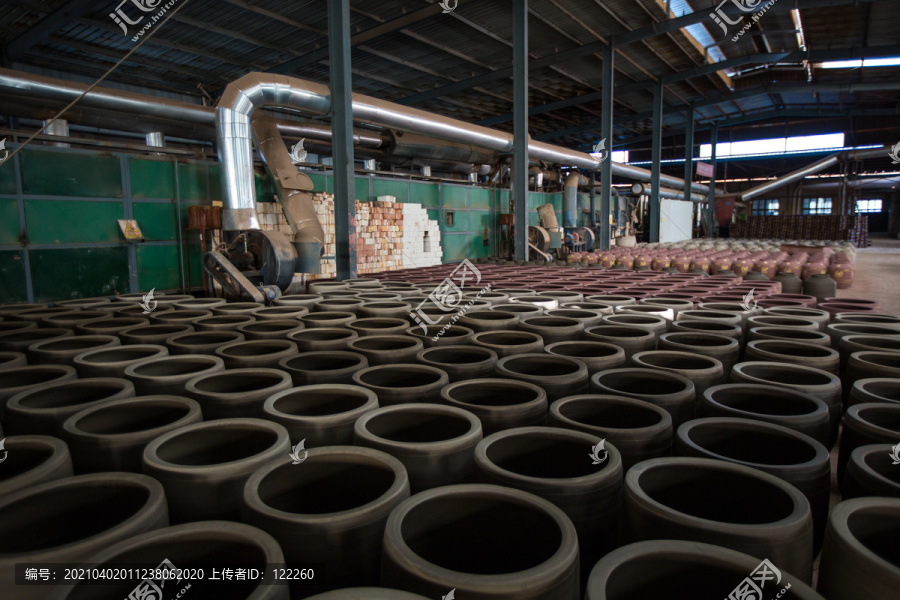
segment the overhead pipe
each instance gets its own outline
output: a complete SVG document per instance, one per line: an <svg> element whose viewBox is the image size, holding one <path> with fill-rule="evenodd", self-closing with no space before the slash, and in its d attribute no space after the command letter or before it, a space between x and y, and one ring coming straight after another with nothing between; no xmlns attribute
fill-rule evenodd
<svg viewBox="0 0 900 600"><path fill-rule="evenodd" d="M686 196L684 190L676 190L669 188L660 187L659 194L661 198L680 200L686 200ZM635 183L632 187L632 193L636 195L651 195L651 185L647 183ZM697 203L705 202L709 201L707 197L697 193L691 193L690 200Z"/></svg>
<svg viewBox="0 0 900 600"><path fill-rule="evenodd" d="M572 172L565 178L563 205L563 223L564 227L575 227L577 224L577 197L578 187L582 182L588 180L577 172Z"/></svg>
<svg viewBox="0 0 900 600"><path fill-rule="evenodd" d="M861 160L881 157L885 159L888 155L888 147L882 147L874 149L844 151L829 156L774 180L764 182L739 194L739 200L746 202L758 197L783 186L803 179L808 176L824 170L844 160Z"/></svg>

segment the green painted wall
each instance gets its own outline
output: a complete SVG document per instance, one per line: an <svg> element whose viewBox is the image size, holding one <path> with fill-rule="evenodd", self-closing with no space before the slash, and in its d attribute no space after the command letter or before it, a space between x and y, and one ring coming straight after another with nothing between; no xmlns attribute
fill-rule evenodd
<svg viewBox="0 0 900 600"><path fill-rule="evenodd" d="M186 229L188 207L223 200L219 164L212 162L36 146L24 150L0 168L0 303L55 300L139 291L179 289L187 283L195 287L202 285L202 258L197 233ZM509 191L453 184L360 176L355 178L355 198L369 202L381 195L395 196L399 202L421 203L441 226L444 261L455 261L493 254L498 212L507 210ZM136 244L128 243L119 232L117 219L136 218L146 239ZM259 201L273 201L275 194L273 183L262 167L258 167L255 186ZM334 192L332 173L309 172L315 191ZM532 208L548 200L561 205L561 195L537 194L530 201ZM485 225L489 230L487 246L484 237Z"/></svg>

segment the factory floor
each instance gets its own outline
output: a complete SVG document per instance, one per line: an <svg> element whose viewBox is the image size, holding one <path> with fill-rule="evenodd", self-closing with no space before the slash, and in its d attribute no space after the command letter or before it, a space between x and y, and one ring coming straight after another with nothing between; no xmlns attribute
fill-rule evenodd
<svg viewBox="0 0 900 600"><path fill-rule="evenodd" d="M881 313L887 314L900 315L900 240L888 237L884 234L870 234L871 246L857 250L855 278L851 288L837 291L839 297L871 299L881 303Z"/></svg>

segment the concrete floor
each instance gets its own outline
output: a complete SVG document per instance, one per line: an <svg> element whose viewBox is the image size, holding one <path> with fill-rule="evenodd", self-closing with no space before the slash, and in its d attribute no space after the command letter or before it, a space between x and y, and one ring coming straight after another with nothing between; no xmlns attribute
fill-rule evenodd
<svg viewBox="0 0 900 600"><path fill-rule="evenodd" d="M855 279L850 289L838 290L838 297L849 297L875 300L881 304L881 312L887 314L900 315L900 240L888 238L885 234L870 234L871 246L857 250Z"/></svg>

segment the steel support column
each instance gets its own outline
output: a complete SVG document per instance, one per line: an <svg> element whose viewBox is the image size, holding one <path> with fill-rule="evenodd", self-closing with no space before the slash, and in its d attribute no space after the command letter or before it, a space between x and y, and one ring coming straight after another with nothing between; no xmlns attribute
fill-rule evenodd
<svg viewBox="0 0 900 600"><path fill-rule="evenodd" d="M596 171L591 171L589 179L590 180L589 197L589 208L590 212L588 221L584 226L595 227L597 224L595 210L595 199L596 177Z"/></svg>
<svg viewBox="0 0 900 600"><path fill-rule="evenodd" d="M528 130L528 29L527 24L528 0L513 0L513 33L514 147L512 178L512 191L514 202L515 235L514 254L516 260L528 260L528 221L527 217L528 197L528 169L529 165L528 150L529 135Z"/></svg>
<svg viewBox="0 0 900 600"><path fill-rule="evenodd" d="M613 102L614 80L614 58L615 54L612 40L603 50L602 77L601 91L603 95L601 111L601 135L606 144L606 148L611 155L613 144ZM601 230L600 241L600 249L605 250L609 248L610 236L610 219L612 172L612 160L609 158L601 164L601 182L600 225ZM592 206L592 220L594 215Z"/></svg>
<svg viewBox="0 0 900 600"><path fill-rule="evenodd" d="M659 242L660 228L660 189L662 133L663 123L663 91L661 83L656 83L654 87L652 127L652 154L651 187L649 202L649 215L648 219L649 231L648 242Z"/></svg>
<svg viewBox="0 0 900 600"><path fill-rule="evenodd" d="M693 101L687 113L685 135L685 162L684 179L687 183L693 181L693 171L694 169L693 156L695 125L695 111Z"/></svg>
<svg viewBox="0 0 900 600"><path fill-rule="evenodd" d="M717 156L718 128L716 124L712 124L710 131L711 155L710 162L712 166L712 176L710 182L707 222L707 231L709 237L717 237L717 221L715 215L715 192L716 176Z"/></svg>
<svg viewBox="0 0 900 600"><path fill-rule="evenodd" d="M330 115L332 120L333 138L335 228L337 280L356 278L357 265L355 219L355 191L352 96L350 33L351 29L349 0L328 0L328 32L330 71L331 103Z"/></svg>

